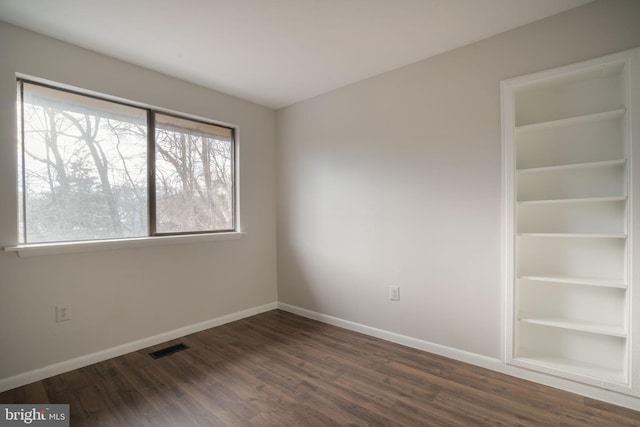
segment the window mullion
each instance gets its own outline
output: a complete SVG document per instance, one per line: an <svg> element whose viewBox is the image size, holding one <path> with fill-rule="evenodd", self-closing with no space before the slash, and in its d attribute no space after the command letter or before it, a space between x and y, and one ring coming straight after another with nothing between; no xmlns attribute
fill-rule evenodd
<svg viewBox="0 0 640 427"><path fill-rule="evenodd" d="M147 184L148 194L148 213L149 235L152 236L156 235L156 183L155 160L155 145L156 141L155 122L155 113L151 110L147 110L147 140L148 144L147 149L147 172L148 180Z"/></svg>

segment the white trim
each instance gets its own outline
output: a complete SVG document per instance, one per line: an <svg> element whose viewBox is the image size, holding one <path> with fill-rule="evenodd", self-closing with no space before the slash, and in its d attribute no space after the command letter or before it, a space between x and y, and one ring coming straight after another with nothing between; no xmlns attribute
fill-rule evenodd
<svg viewBox="0 0 640 427"><path fill-rule="evenodd" d="M416 349L432 353L483 368L515 377L606 402L636 410L640 410L640 399L635 397L583 384L505 364L499 359L489 357L395 333L346 320L324 314L281 302L277 302L277 307L282 310L308 318L385 340Z"/></svg>
<svg viewBox="0 0 640 427"><path fill-rule="evenodd" d="M514 183L512 178L515 168L515 163L513 146L508 142L513 140L515 124L514 107L514 95L505 81L501 81L500 87L501 105L501 143L502 163L501 177L502 181L501 238L501 258L502 314L501 323L503 334L501 335L502 339L501 359L503 363L507 363L513 359L514 338L515 334L514 325L512 321L515 313L514 308L514 294L513 285L515 278L515 265L514 236L515 232L514 215Z"/></svg>
<svg viewBox="0 0 640 427"><path fill-rule="evenodd" d="M500 360L425 341L415 338L368 326L312 311L302 308L284 303L278 301L278 308L298 315L329 324L399 344L409 347L425 351L468 363L488 368L497 364L501 364Z"/></svg>
<svg viewBox="0 0 640 427"><path fill-rule="evenodd" d="M33 370L0 380L0 392L5 391L60 374L139 350L171 340L218 326L255 315L277 308L277 302L254 307L201 322L117 346Z"/></svg>
<svg viewBox="0 0 640 427"><path fill-rule="evenodd" d="M628 352L629 358L627 362L631 384L640 395L640 364L635 359L640 353L640 298L638 288L640 276L638 251L635 240L639 234L639 223L635 217L640 207L640 199L637 195L637 181L639 176L638 167L640 160L638 146L640 139L640 80L639 75L640 49L634 49L632 54L627 60L627 70L625 83L627 100L627 120L625 124L626 137L628 141L627 148L627 155L629 159L627 170L627 192L630 202L627 203L627 232L633 237L627 241L627 263L626 269L628 288L628 303L627 320L631 334L628 340Z"/></svg>
<svg viewBox="0 0 640 427"><path fill-rule="evenodd" d="M242 232L223 232L221 233L211 233L180 235L146 237L123 239L100 240L65 242L20 245L5 247L4 252L17 252L20 257L25 257L71 253L90 252L120 249L125 249L173 244L181 244L198 243L225 240L234 240L242 238L246 233Z"/></svg>

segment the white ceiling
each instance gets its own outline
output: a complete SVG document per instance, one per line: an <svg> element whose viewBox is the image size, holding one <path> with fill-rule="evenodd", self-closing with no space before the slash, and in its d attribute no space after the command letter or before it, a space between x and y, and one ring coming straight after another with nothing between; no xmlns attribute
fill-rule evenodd
<svg viewBox="0 0 640 427"><path fill-rule="evenodd" d="M126 61L273 108L280 108L331 90L497 34L587 3L592 0L0 0L0 19L13 24Z"/></svg>

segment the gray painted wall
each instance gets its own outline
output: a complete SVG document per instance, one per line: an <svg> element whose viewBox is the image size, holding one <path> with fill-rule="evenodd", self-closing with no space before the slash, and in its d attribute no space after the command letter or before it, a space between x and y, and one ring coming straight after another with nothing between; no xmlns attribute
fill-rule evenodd
<svg viewBox="0 0 640 427"><path fill-rule="evenodd" d="M0 380L50 365L225 315L276 301L275 182L275 111L190 84L0 22L0 247L15 245L17 241L15 80L17 72L150 105L220 121L239 126L241 209L241 223L247 234L239 240L126 249L110 251L20 258L14 253L0 253ZM72 321L55 324L55 306L58 302L71 304Z"/></svg>
<svg viewBox="0 0 640 427"><path fill-rule="evenodd" d="M503 294L501 244L501 153L500 80L640 46L640 1L606 0L589 4L482 41L346 87L278 111L277 120L278 144L278 257L279 301L298 307L437 344L493 358L501 358ZM388 300L388 285L399 285L402 300L394 303Z"/></svg>

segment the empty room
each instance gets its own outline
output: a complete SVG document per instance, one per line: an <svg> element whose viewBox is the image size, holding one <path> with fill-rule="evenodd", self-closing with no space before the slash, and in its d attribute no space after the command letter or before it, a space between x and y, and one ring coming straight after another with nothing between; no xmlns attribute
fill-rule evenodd
<svg viewBox="0 0 640 427"><path fill-rule="evenodd" d="M640 249L640 46L640 0L0 0L0 426L347 426L640 426Z"/></svg>

